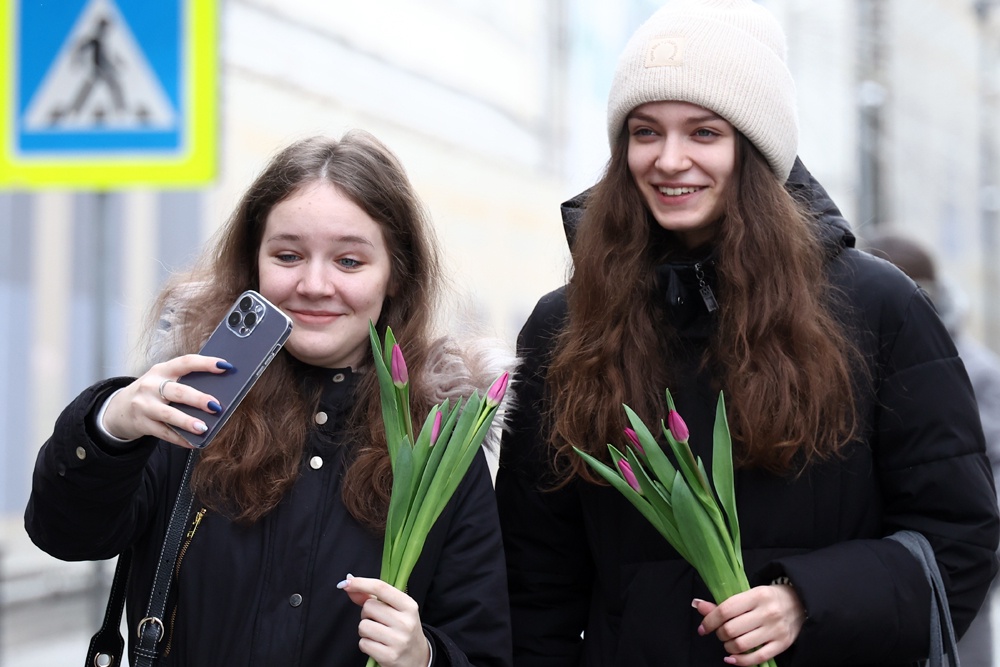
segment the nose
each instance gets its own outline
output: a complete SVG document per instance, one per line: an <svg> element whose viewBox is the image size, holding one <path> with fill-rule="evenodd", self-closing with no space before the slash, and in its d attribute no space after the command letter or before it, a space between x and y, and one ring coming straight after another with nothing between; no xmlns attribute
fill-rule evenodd
<svg viewBox="0 0 1000 667"><path fill-rule="evenodd" d="M315 297L329 296L335 292L334 269L321 262L310 261L305 267L297 285L298 292L304 296Z"/></svg>
<svg viewBox="0 0 1000 667"><path fill-rule="evenodd" d="M663 140L655 162L655 167L659 170L666 173L675 173L685 171L693 165L684 138L675 133L666 136Z"/></svg>

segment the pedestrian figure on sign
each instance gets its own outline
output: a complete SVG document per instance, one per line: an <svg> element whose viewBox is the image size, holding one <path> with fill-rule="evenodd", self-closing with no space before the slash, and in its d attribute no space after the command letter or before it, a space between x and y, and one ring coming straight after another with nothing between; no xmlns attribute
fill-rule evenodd
<svg viewBox="0 0 1000 667"><path fill-rule="evenodd" d="M107 46L107 36L111 23L107 18L102 18L98 21L94 34L80 43L75 52L76 57L85 56L90 52L89 63L91 67L90 72L76 96L75 100L68 111L72 114L78 114L99 81L105 83L111 94L115 109L120 112L125 111L125 100L122 87L118 77L118 71L111 59ZM103 117L103 111L97 110L94 114L98 121Z"/></svg>

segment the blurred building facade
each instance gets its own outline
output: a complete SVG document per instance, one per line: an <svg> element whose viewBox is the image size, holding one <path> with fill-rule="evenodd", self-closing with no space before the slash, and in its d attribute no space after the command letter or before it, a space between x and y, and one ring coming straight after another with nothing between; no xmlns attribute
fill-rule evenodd
<svg viewBox="0 0 1000 667"><path fill-rule="evenodd" d="M509 0L381 0L374 2L306 0L220 0L219 175L209 188L167 191L137 188L110 192L0 191L0 421L0 666L17 665L26 648L11 643L16 610L50 594L68 595L89 585L93 569L60 565L28 546L20 524L34 457L60 410L80 390L98 378L144 370L134 350L149 301L170 271L185 267L228 215L241 193L275 150L295 139L314 134L338 135L355 126L372 131L399 155L433 219L464 316L512 343L538 297L564 282L568 262L557 205L596 180L608 155L604 109L616 57L628 36L660 3L654 0ZM988 303L998 293L996 209L1000 73L1000 10L981 0L765 0L788 32L790 65L799 91L802 158L863 236L868 226L891 224L910 229L939 250L943 268L960 279L974 303L972 330L1000 349L1000 317Z"/></svg>

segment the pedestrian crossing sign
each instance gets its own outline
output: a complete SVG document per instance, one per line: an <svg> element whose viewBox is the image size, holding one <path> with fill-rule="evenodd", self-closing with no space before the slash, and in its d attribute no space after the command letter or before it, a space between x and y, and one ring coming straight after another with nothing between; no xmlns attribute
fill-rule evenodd
<svg viewBox="0 0 1000 667"><path fill-rule="evenodd" d="M0 111L0 186L105 188L132 185L162 186L203 184L214 179L216 159L216 2L212 0L62 0L53 3L38 0L5 0L0 22L3 46L0 56L0 94L4 103Z"/></svg>

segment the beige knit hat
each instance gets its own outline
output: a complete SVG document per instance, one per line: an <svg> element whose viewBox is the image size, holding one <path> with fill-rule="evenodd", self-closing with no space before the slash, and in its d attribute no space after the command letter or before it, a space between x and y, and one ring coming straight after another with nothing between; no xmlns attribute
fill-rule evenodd
<svg viewBox="0 0 1000 667"><path fill-rule="evenodd" d="M608 132L611 145L615 143L627 116L634 108L646 102L675 100L688 102L710 109L730 122L759 149L782 182L786 181L797 153L798 131L794 83L785 62L786 47L784 34L775 18L765 9L751 0L670 0L647 20L632 36L619 59L608 102Z"/></svg>

